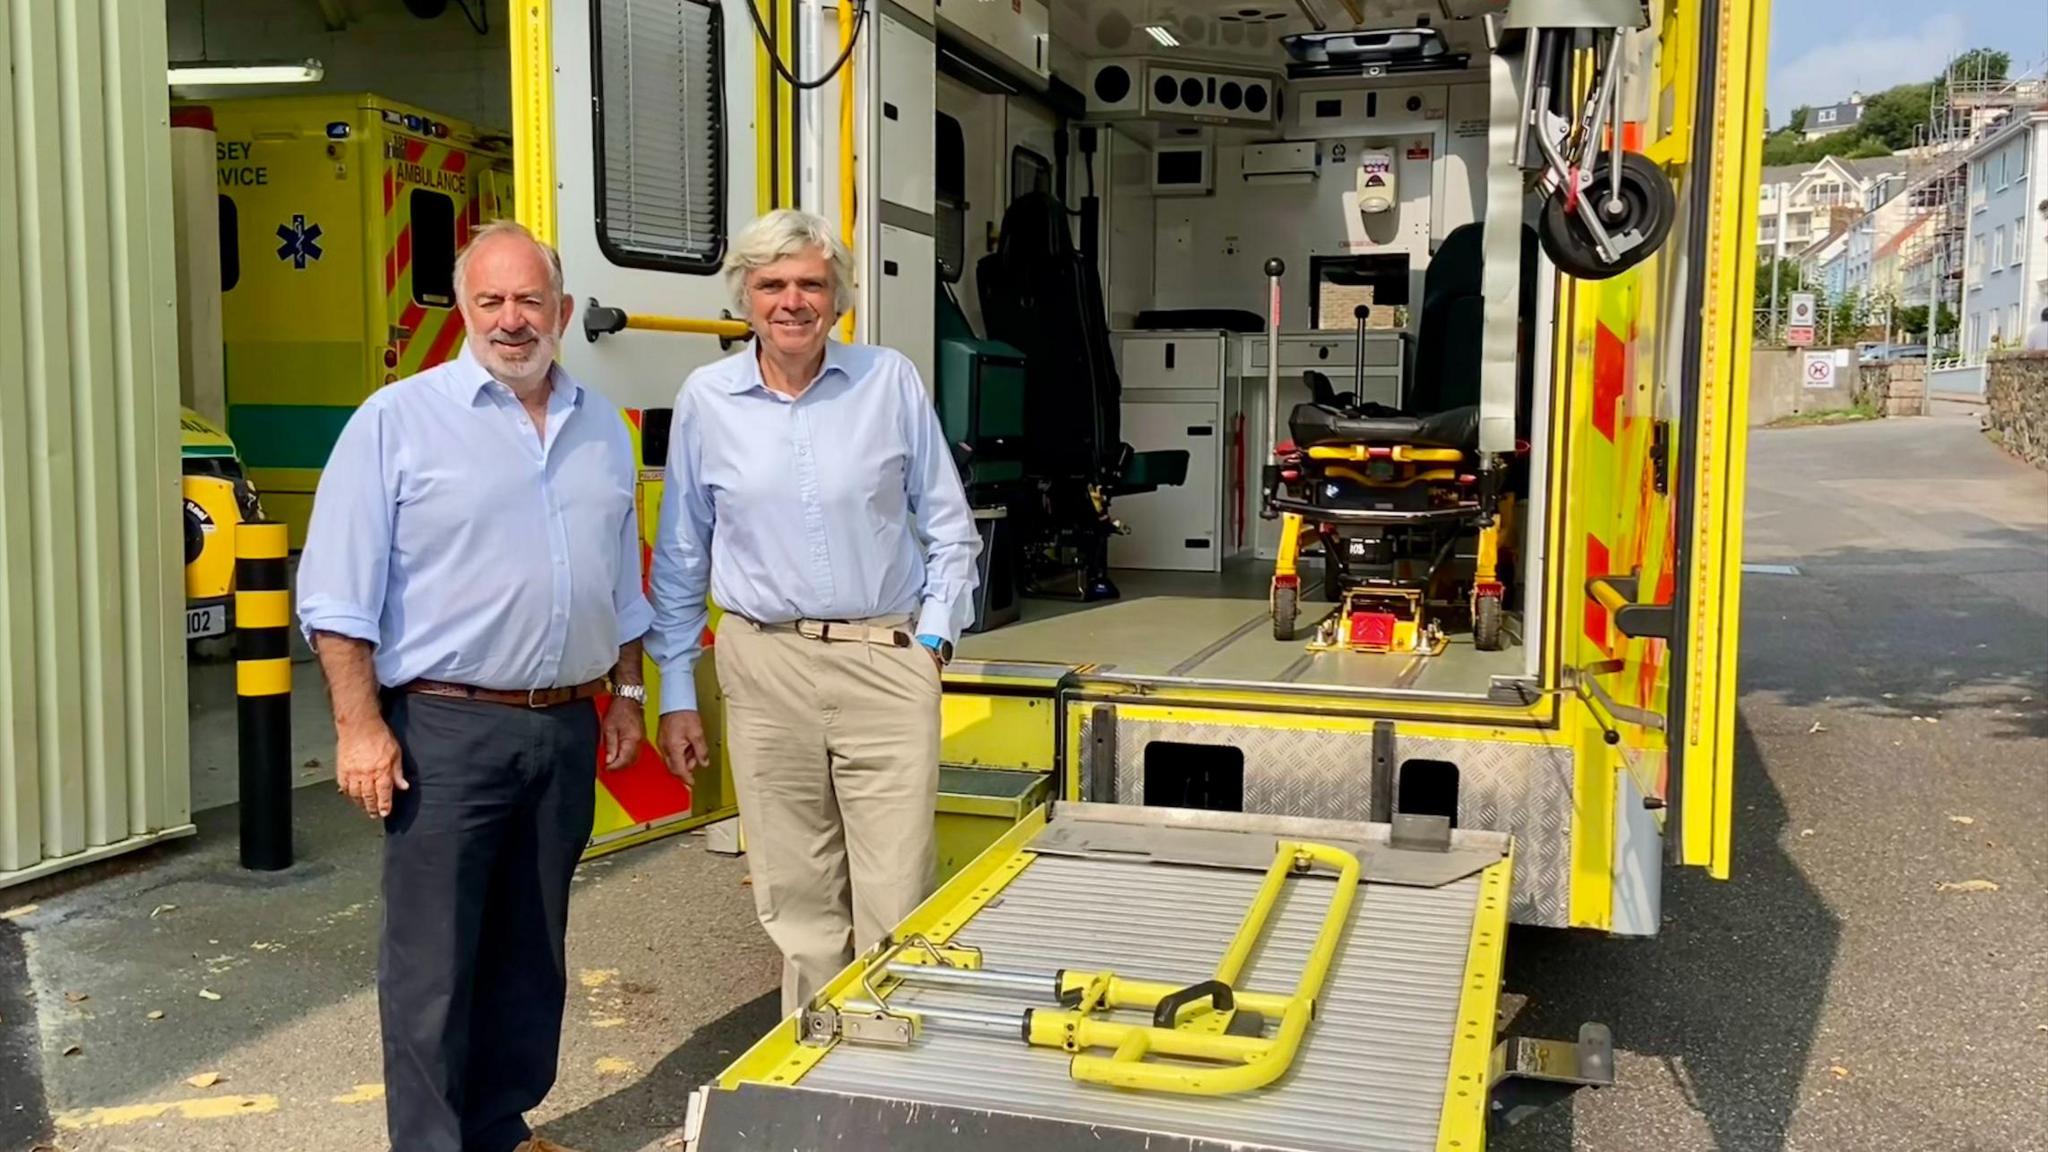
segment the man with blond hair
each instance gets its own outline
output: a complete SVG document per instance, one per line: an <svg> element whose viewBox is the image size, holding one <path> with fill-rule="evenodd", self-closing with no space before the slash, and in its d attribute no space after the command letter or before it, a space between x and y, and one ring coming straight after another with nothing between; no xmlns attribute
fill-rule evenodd
<svg viewBox="0 0 2048 1152"><path fill-rule="evenodd" d="M725 267L736 305L754 332L752 345L689 376L675 403L652 577L656 618L649 646L663 673L660 747L672 769L688 777L708 762L692 677L710 595L724 611L716 631L717 674L726 709L726 737L759 919L785 956L782 1009L792 1014L836 971L883 936L933 890L942 668L971 614L979 536L929 394L907 357L891 349L833 341L829 333L852 302L851 257L825 221L810 213L781 209L754 222L737 237Z"/></svg>
<svg viewBox="0 0 2048 1152"><path fill-rule="evenodd" d="M322 473L300 567L299 615L328 681L337 732L336 786L383 827L382 920L378 976L388 1134L401 1152L542 1152L559 1147L533 1136L522 1115L545 1099L555 1080L565 992L564 940L570 878L591 831L598 760L611 770L630 764L642 739L641 639L652 617L640 585L632 446L618 409L553 363L575 302L563 290L558 256L515 222L496 222L477 231L457 261L454 282L467 337L460 357L379 389L349 419ZM594 697L614 696L601 724Z"/></svg>

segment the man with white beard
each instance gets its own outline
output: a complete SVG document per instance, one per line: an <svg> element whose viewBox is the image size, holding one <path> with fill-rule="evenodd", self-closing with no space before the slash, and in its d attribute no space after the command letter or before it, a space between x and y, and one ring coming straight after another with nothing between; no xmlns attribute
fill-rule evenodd
<svg viewBox="0 0 2048 1152"><path fill-rule="evenodd" d="M323 470L301 562L299 617L325 671L338 735L336 786L384 828L379 987L388 1132L393 1146L411 1152L545 1152L558 1146L533 1136L522 1115L542 1102L555 1080L565 992L564 940L570 878L592 827L596 770L631 764L644 733L641 640L653 616L641 587L631 439L616 407L553 363L575 302L564 292L557 254L514 222L479 229L456 263L455 288L467 334L460 357L378 390L352 415ZM609 693L614 698L601 724L593 697Z"/></svg>

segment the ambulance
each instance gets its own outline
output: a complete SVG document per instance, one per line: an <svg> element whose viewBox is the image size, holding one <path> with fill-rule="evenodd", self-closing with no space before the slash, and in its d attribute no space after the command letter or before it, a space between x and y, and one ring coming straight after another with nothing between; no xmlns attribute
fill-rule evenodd
<svg viewBox="0 0 2048 1152"><path fill-rule="evenodd" d="M212 99L179 105L177 119L212 131L220 218L221 307L227 429L188 409L184 415L188 639L223 635L232 624L233 523L260 514L286 524L293 551L302 545L322 467L348 417L373 390L459 355L464 329L452 282L456 256L483 222L514 215L510 136L373 92ZM660 835L693 813L692 790L668 773L649 744L635 764L600 777L588 856L602 855ZM624 414L638 444L638 412Z"/></svg>
<svg viewBox="0 0 2048 1152"><path fill-rule="evenodd" d="M748 348L721 266L736 233L766 209L794 205L825 215L855 254L854 303L841 337L901 349L928 383L983 533L975 620L943 677L938 886L926 902L688 1096L686 1148L1480 1149L1517 1083L1611 1084L1614 1040L1595 1020L1563 1039L1505 1033L1499 1000L1516 929L1655 938L1673 873L1731 871L1742 508L1768 0L530 0L496 7L509 42L510 128L503 133L369 93L211 101L226 329L226 420L187 424L198 560L187 591L204 603L223 588L220 527L256 493L298 540L333 435L365 395L459 347L452 264L469 228L510 212L557 246L579 306L564 361L626 409L639 456L642 540L658 516L671 399L689 370ZM592 851L742 821L727 766L701 773L692 792L646 761L602 788ZM696 673L710 733L723 761L714 645ZM248 492L225 474L239 446Z"/></svg>
<svg viewBox="0 0 2048 1152"><path fill-rule="evenodd" d="M1440 3L1219 0L812 0L772 3L600 1L522 7L511 30L519 218L556 243L587 307L567 362L639 410L651 444L682 374L745 341L718 270L732 234L767 207L796 204L832 219L856 255L858 287L844 336L901 348L930 382L983 525L983 600L945 680L940 820L978 794L1018 798L924 906L693 1097L686 1142L704 1150L854 1140L909 1149L971 1138L998 1147L1480 1148L1495 1097L1519 1078L1611 1083L1612 1040L1595 1021L1565 1040L1498 1035L1495 1009L1510 924L1654 937L1668 869L1728 876L1750 273L1767 6L1757 0L1444 0ZM1047 469L1043 406L1104 448L1079 477ZM682 828L735 814L722 772ZM1417 576L1414 525L1449 530ZM1344 575L1352 561L1391 557L1390 577ZM1321 622L1306 635L1281 624L1282 601ZM1382 626L1405 597L1411 628Z"/></svg>
<svg viewBox="0 0 2048 1152"><path fill-rule="evenodd" d="M263 518L262 506L232 440L218 426L188 406L180 409L181 483L186 612L185 639L189 642L225 637L231 627L234 579L234 528L242 522Z"/></svg>
<svg viewBox="0 0 2048 1152"><path fill-rule="evenodd" d="M1521 1078L1611 1084L1613 1039L1594 1021L1564 1040L1499 1034L1498 999L1510 924L1654 937L1667 872L1729 876L1750 300L1768 7L1764 0L594 0L520 5L512 13L513 157L519 218L558 245L584 307L567 363L640 411L651 469L668 403L686 371L744 345L719 268L732 234L766 208L797 204L835 222L859 269L845 337L901 348L932 385L983 528L983 599L945 677L941 819L979 797L1008 798L923 907L692 1096L687 1147L1483 1148L1493 1102ZM734 816L728 773L706 774L688 827ZM1049 417L1089 448L1081 465L1048 463ZM1288 603L1314 628L1282 626Z"/></svg>
<svg viewBox="0 0 2048 1152"><path fill-rule="evenodd" d="M287 524L293 549L301 547L320 471L343 425L359 403L378 387L458 354L463 328L453 291L453 260L474 227L513 210L508 136L369 93L212 99L204 102L215 136L220 221L227 432L242 449L251 478L272 517Z"/></svg>

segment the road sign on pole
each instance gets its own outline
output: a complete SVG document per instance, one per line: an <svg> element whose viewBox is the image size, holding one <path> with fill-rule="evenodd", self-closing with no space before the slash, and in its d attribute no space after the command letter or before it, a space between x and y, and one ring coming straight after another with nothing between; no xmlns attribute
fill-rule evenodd
<svg viewBox="0 0 2048 1152"><path fill-rule="evenodd" d="M1803 346L1812 345L1816 320L1815 296L1809 292L1790 293L1787 317L1786 341L1788 345Z"/></svg>
<svg viewBox="0 0 2048 1152"><path fill-rule="evenodd" d="M1807 351L1803 356L1803 384L1806 389L1831 389L1835 387L1836 377L1836 367L1834 354L1830 351Z"/></svg>

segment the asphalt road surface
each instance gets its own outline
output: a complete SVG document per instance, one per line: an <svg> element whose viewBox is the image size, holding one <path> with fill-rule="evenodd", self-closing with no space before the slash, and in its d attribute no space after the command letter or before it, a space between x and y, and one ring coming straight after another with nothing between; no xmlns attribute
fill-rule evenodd
<svg viewBox="0 0 2048 1152"><path fill-rule="evenodd" d="M1498 1152L1553 1150L2013 1152L2048 1148L2048 590L2048 476L2002 456L1965 416L1753 433L1745 562L1797 569L1797 575L1753 572L1744 579L1733 879L1721 884L1690 873L1667 883L1663 934L1648 942L1517 932L1510 940L1508 988L1531 997L1520 1031L1569 1038L1583 1019L1606 1021L1617 1039L1619 1086L1578 1096L1495 1140Z"/></svg>
<svg viewBox="0 0 2048 1152"><path fill-rule="evenodd" d="M1735 878L1722 884L1688 873L1667 879L1663 935L1643 942L1517 929L1510 941L1508 984L1517 1032L1569 1037L1585 1019L1608 1023L1619 1047L1619 1085L1556 1102L1495 1137L1496 1152L1819 1152L2048 1149L2048 516L2048 476L2002 457L1965 417L1755 433L1745 559L1797 572L1754 572L1744 583ZM33 893L31 911L0 897L0 1150L46 1145L72 1152L384 1149L374 993L377 839L366 821L319 786L298 793L298 866L264 877L235 869L233 808L204 813L201 836L171 850ZM592 862L579 875L572 915L569 1007L560 1082L536 1118L544 1134L582 1152L642 1152L673 1147L689 1094L774 1023L777 960L754 921L742 863L686 836Z"/></svg>

